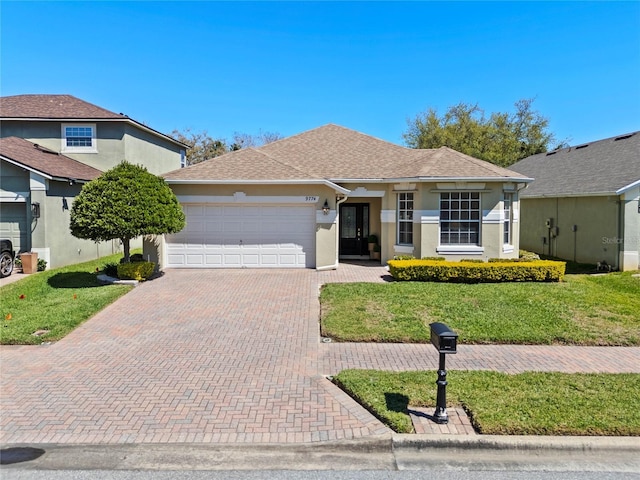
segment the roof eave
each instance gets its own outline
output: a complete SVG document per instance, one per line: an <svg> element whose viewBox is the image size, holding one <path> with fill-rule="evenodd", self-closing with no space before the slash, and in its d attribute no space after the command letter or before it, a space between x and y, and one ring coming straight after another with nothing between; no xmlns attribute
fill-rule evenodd
<svg viewBox="0 0 640 480"><path fill-rule="evenodd" d="M189 185L222 185L229 184L270 185L325 185L333 189L338 193L347 194L351 191L329 180L323 179L308 179L286 180L257 180L235 179L216 180L214 179L165 179L166 183L172 185L178 185L182 184Z"/></svg>
<svg viewBox="0 0 640 480"><path fill-rule="evenodd" d="M0 154L0 158L5 161L14 165L41 176L49 180L53 179L54 177L42 171L29 166L23 163L6 156Z"/></svg>
<svg viewBox="0 0 640 480"><path fill-rule="evenodd" d="M491 182L512 182L529 183L534 181L534 178L524 177L466 177L456 176L454 177L398 177L376 178L331 178L331 182L350 183L380 183L403 182L437 182L458 181Z"/></svg>
<svg viewBox="0 0 640 480"><path fill-rule="evenodd" d="M619 189L615 192L618 196L619 195L623 194L632 189L640 185L640 179L637 180Z"/></svg>
<svg viewBox="0 0 640 480"><path fill-rule="evenodd" d="M74 117L70 118L32 117L1 117L0 121L36 121L59 122L124 122L135 126L147 132L171 142L186 149L190 148L190 146L179 141L168 135L162 133L135 120L128 117L117 118L107 117L88 117L78 118Z"/></svg>

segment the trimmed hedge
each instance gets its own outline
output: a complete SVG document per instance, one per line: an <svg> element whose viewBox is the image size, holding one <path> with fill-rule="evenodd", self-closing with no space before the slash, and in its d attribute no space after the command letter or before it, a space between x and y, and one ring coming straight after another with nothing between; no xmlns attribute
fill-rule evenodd
<svg viewBox="0 0 640 480"><path fill-rule="evenodd" d="M117 275L119 279L128 279L141 281L146 279L152 275L155 268L155 263L143 261L144 262L127 263L119 264L117 267Z"/></svg>
<svg viewBox="0 0 640 480"><path fill-rule="evenodd" d="M390 272L394 279L404 281L426 281L470 283L532 281L541 282L559 282L564 278L566 263L557 261L505 262L480 263L464 261L459 262L424 260L390 260L388 263Z"/></svg>

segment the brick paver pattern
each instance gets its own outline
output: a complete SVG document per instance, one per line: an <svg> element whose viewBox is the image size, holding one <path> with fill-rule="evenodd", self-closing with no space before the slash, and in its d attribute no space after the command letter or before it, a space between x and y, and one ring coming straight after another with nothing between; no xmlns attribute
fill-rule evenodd
<svg viewBox="0 0 640 480"><path fill-rule="evenodd" d="M387 428L324 377L346 368L374 368L396 370L436 369L437 354L430 345L325 344L320 342L318 292L321 284L334 281L390 281L384 267L342 263L338 271L288 270L170 270L162 277L141 285L85 323L61 341L48 346L0 347L0 443L173 443L196 442L229 443L297 443L356 438L390 433ZM537 347L527 346L460 346L458 354L449 356L447 369L493 369L514 372L528 370L640 372L640 348Z"/></svg>

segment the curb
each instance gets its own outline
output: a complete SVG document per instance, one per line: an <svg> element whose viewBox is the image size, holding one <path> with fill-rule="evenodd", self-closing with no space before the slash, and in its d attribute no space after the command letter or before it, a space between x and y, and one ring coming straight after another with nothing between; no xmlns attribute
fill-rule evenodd
<svg viewBox="0 0 640 480"><path fill-rule="evenodd" d="M428 449L487 450L538 451L592 452L594 451L605 452L609 451L635 453L640 455L640 437L588 436L522 436L490 435L446 435L430 434L426 435L406 434L393 434L393 449L403 448L421 450Z"/></svg>
<svg viewBox="0 0 640 480"><path fill-rule="evenodd" d="M129 285L138 286L139 282L136 280L123 280L119 279L103 274L98 274L97 277L98 281L107 284L112 284Z"/></svg>

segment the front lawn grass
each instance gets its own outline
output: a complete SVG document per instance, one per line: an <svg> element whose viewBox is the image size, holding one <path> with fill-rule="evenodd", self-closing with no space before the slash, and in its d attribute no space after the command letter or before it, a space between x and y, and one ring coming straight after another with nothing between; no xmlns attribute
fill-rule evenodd
<svg viewBox="0 0 640 480"><path fill-rule="evenodd" d="M456 284L428 282L394 282L386 284L361 283L345 284L328 284L323 287L320 298L322 335L338 341L373 342L429 342L429 323L444 322L458 333L460 343L489 344L555 344L629 346L640 345L640 278L632 277L630 272L600 276L568 275L562 283L531 283Z"/></svg>
<svg viewBox="0 0 640 480"><path fill-rule="evenodd" d="M510 435L585 435L640 436L640 374L572 374L529 372L515 375L486 371L449 371L447 377L447 407L462 406L467 412L476 431L483 434ZM368 370L345 370L333 379L336 383L393 430L400 433L413 433L413 427L406 407L436 407L436 372L387 372Z"/></svg>
<svg viewBox="0 0 640 480"><path fill-rule="evenodd" d="M118 262L123 254L117 254L92 261L45 271L32 275L13 283L4 286L0 289L1 311L0 344L37 344L61 339L80 324L129 291L133 287L126 285L103 285L97 280L96 270L108 262ZM36 331L48 330L50 332L40 336L33 336Z"/></svg>

